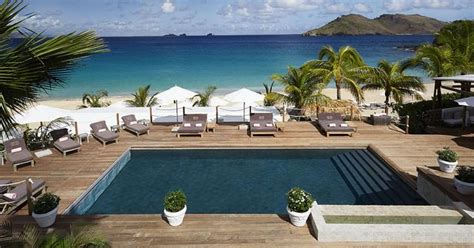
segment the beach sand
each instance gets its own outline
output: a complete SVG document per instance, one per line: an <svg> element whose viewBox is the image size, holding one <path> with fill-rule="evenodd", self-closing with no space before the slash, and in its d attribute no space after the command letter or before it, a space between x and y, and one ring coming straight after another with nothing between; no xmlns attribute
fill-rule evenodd
<svg viewBox="0 0 474 248"><path fill-rule="evenodd" d="M66 109L77 109L82 103L80 97L75 99L53 99L49 100L47 99L43 100L38 103L39 104ZM369 91L365 93L365 99L364 103L383 103L385 99L382 91ZM433 92L434 88L434 84L430 83L431 84L425 84L426 90L424 93L424 99L431 99ZM105 99L112 103L112 104L123 100L130 99L132 96L111 96ZM336 88L327 88L322 92L326 95L332 98L336 98ZM342 92L342 99L353 99L349 91L344 89ZM406 103L414 100L412 99L406 99Z"/></svg>

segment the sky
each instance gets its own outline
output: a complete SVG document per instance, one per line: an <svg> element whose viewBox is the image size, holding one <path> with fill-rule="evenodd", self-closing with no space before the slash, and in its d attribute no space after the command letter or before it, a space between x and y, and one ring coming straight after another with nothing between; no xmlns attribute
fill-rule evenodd
<svg viewBox="0 0 474 248"><path fill-rule="evenodd" d="M452 21L458 19L474 19L474 0L369 0L365 1L331 0L24 0L27 7L21 15L36 14L26 21L26 26L38 32L44 32L51 35L61 34L74 31L95 30L102 36L154 36L172 33L178 34L185 33L189 35L204 35L210 32L217 35L260 34L297 34L323 25L341 15L352 13L364 15L373 18L386 13L419 14L436 18L445 21Z"/></svg>

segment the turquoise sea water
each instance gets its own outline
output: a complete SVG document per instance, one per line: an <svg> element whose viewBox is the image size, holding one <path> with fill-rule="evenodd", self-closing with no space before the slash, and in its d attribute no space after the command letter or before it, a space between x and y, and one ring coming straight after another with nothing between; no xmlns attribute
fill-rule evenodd
<svg viewBox="0 0 474 248"><path fill-rule="evenodd" d="M336 48L345 45L350 45L358 49L368 64L375 65L380 59L385 58L392 61L407 58L414 53L397 47L411 46L432 41L432 36L346 36L324 37L304 37L297 35L267 35L265 36L223 36L201 37L116 37L104 38L111 52L94 56L83 61L69 77L65 86L52 92L50 97L59 98L76 98L81 96L83 92L104 89L108 90L111 95L127 95L141 85L151 84L153 89L162 91L176 84L192 90L200 90L209 85L215 85L223 92L245 87L260 91L263 90L262 83L270 81L270 76L275 73L284 73L288 65L299 66L305 62L316 57L319 50L323 45L329 44Z"/></svg>

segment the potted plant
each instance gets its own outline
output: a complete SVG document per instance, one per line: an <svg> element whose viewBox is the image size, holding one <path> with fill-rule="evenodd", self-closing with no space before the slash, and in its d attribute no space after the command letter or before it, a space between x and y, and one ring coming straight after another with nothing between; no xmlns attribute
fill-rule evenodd
<svg viewBox="0 0 474 248"><path fill-rule="evenodd" d="M186 203L187 201L186 196L182 190L176 190L178 191L173 191L168 193L165 197L164 202L164 214L167 219L169 224L172 226L180 226L183 221L187 208Z"/></svg>
<svg viewBox="0 0 474 248"><path fill-rule="evenodd" d="M438 155L438 164L441 170L441 171L449 173L455 172L454 171L458 163L458 156L456 152L452 150L448 147L444 147L443 150L440 150L436 152Z"/></svg>
<svg viewBox="0 0 474 248"><path fill-rule="evenodd" d="M288 203L287 207L287 211L289 215L291 223L295 226L299 227L304 226L310 214L311 208L313 204L314 200L311 194L297 187L293 187L287 194L287 199Z"/></svg>
<svg viewBox="0 0 474 248"><path fill-rule="evenodd" d="M457 174L454 178L454 184L456 188L459 193L465 195L469 195L474 194L474 167L462 166L460 166L457 170Z"/></svg>
<svg viewBox="0 0 474 248"><path fill-rule="evenodd" d="M60 202L60 197L52 193L49 192L42 195L35 200L33 204L33 212L32 216L40 227L48 227L54 224L57 215L59 202Z"/></svg>

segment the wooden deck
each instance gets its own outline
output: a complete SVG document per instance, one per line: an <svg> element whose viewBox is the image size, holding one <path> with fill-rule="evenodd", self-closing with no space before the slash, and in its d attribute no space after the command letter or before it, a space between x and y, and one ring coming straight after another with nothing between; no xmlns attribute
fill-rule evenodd
<svg viewBox="0 0 474 248"><path fill-rule="evenodd" d="M236 126L218 126L215 133L205 133L204 137L183 137L178 139L170 131L172 127L152 126L150 135L145 135L138 138L122 130L120 143L103 146L93 138L89 143L84 143L81 152L72 154L64 158L58 151L54 150L52 156L36 159L37 163L35 167L22 167L15 173L8 164L0 167L0 174L2 179L22 180L29 176L46 180L49 191L54 192L61 197L60 211L64 210L83 192L129 147L261 147L345 147L343 148L373 146L380 154L389 159L392 164L412 180L416 180L416 166L436 166L436 151L444 146L449 146L460 154L460 165L474 165L474 133L461 136L437 135L406 135L395 128L383 126L372 126L359 121L350 124L358 127L358 131L353 137L343 136L324 137L310 122L285 122L285 132L279 132L276 137L249 137L246 131L238 130ZM188 215L183 226L171 229L159 216L131 216L75 217L61 217L58 226L77 221L81 219L94 224L105 233L114 246L126 246L138 241L137 246L160 245L224 245L233 246L237 244L262 246L314 246L317 242L308 228L293 228L284 218L274 215ZM17 225L30 221L29 217L17 216L11 217ZM16 215L24 215L27 209L23 208ZM343 247L348 244L330 244Z"/></svg>

